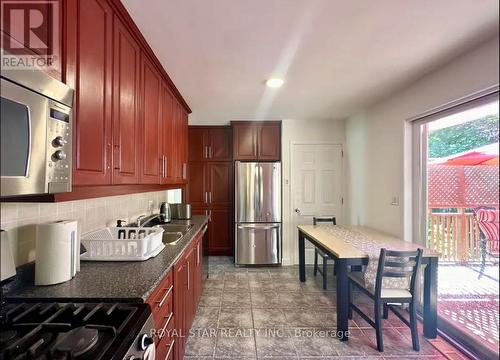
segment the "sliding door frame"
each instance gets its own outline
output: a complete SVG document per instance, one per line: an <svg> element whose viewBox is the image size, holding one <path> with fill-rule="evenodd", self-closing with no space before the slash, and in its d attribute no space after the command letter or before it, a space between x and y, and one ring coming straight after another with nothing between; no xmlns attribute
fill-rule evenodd
<svg viewBox="0 0 500 360"><path fill-rule="evenodd" d="M413 242L417 243L423 246L427 246L427 231L428 227L427 204L427 195L428 191L427 176L428 138L428 124L438 119L495 101L499 101L499 86L496 85L481 91L449 103L408 120L408 124L411 130L412 170L412 199L411 210L413 215L412 224L412 228ZM494 359L498 357L489 348L485 347L472 338L463 334L445 319L441 318L438 313L438 333L470 355L483 359Z"/></svg>

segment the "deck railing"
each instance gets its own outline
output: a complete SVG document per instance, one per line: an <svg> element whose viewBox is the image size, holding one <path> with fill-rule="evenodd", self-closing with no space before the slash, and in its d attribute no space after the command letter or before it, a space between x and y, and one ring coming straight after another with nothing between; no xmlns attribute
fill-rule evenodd
<svg viewBox="0 0 500 360"><path fill-rule="evenodd" d="M445 261L472 262L479 261L481 256L479 240L480 241L479 230L473 213L466 213L464 208L459 208L457 213L434 213L429 208L428 219L428 247L440 253L440 260Z"/></svg>

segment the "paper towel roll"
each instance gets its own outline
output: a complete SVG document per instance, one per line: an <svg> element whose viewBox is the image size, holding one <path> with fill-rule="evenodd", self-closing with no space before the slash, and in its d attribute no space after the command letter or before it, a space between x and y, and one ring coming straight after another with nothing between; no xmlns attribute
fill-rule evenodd
<svg viewBox="0 0 500 360"><path fill-rule="evenodd" d="M35 273L35 285L48 285L60 283L69 280L74 277L79 266L79 251L78 222L70 220L37 225L36 250Z"/></svg>

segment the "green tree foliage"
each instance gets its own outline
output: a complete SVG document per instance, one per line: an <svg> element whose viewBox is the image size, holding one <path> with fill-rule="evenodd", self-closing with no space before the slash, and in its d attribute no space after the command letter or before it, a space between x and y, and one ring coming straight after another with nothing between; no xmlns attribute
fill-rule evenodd
<svg viewBox="0 0 500 360"><path fill-rule="evenodd" d="M463 152L499 141L499 119L498 114L496 114L473 121L449 127L436 130L429 134L429 158L435 158L444 157Z"/></svg>

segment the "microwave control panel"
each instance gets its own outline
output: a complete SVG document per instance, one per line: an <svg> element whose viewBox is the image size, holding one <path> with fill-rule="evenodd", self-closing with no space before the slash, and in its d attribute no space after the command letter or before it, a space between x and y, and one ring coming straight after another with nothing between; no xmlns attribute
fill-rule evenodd
<svg viewBox="0 0 500 360"><path fill-rule="evenodd" d="M71 191L72 157L72 126L71 109L59 103L55 103L51 101L49 104L49 111L47 131L47 166L46 173L49 193L54 193Z"/></svg>

